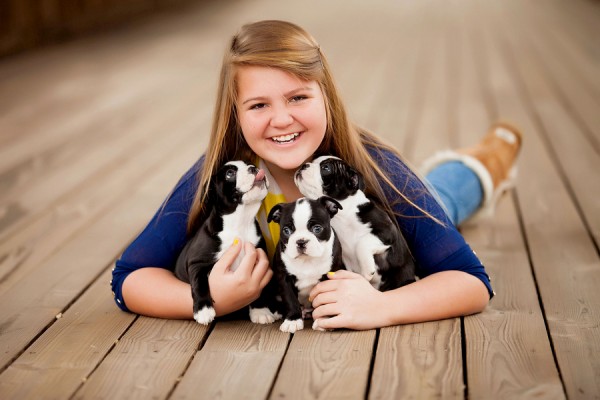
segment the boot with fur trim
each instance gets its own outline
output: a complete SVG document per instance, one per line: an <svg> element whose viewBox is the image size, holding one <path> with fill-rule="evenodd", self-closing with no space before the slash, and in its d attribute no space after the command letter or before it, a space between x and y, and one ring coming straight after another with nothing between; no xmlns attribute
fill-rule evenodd
<svg viewBox="0 0 600 400"><path fill-rule="evenodd" d="M522 142L522 134L518 129L507 123L499 122L492 125L482 140L474 146L462 149L438 152L432 157L426 160L423 164L421 172L425 175L442 163L449 161L461 161L473 171L479 177L483 190L483 200L482 205L479 209L469 220L483 216L490 216L494 211L495 204L502 193L514 185L516 174L515 162L520 150Z"/></svg>

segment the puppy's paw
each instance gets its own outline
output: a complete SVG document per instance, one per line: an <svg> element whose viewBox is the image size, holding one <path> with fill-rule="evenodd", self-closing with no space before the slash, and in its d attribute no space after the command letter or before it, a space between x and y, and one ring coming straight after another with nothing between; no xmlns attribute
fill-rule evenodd
<svg viewBox="0 0 600 400"><path fill-rule="evenodd" d="M266 307L262 308L250 308L250 318L253 323L260 324L271 324L276 320L281 319L282 316L277 312L273 313Z"/></svg>
<svg viewBox="0 0 600 400"><path fill-rule="evenodd" d="M289 320L287 319L281 324L280 329L282 332L295 333L295 332L303 329L304 327L304 323L302 319L293 320Z"/></svg>
<svg viewBox="0 0 600 400"><path fill-rule="evenodd" d="M194 318L197 322L201 324L206 325L210 324L214 319L216 315L216 313L213 307L204 306L201 310L200 310L195 313L194 314Z"/></svg>

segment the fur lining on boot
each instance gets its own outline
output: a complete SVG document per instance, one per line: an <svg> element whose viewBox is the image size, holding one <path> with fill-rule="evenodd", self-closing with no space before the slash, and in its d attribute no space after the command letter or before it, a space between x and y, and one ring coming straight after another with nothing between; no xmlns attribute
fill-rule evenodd
<svg viewBox="0 0 600 400"><path fill-rule="evenodd" d="M448 161L460 161L473 171L478 177L481 183L483 190L483 199L482 204L478 210L469 218L463 223L472 222L478 219L490 217L494 212L495 205L498 199L503 192L513 186L516 175L516 168L513 167L510 171L507 179L501 182L495 190L494 188L492 178L486 167L480 161L473 157L450 150L438 152L423 162L421 169L421 173L425 176L432 170L439 165Z"/></svg>

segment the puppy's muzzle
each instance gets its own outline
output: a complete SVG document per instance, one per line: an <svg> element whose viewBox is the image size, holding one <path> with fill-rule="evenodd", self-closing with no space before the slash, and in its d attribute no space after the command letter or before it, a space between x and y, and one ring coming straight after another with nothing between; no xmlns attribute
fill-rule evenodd
<svg viewBox="0 0 600 400"><path fill-rule="evenodd" d="M300 239L296 241L296 246L299 254L304 254L306 253L308 240L304 239Z"/></svg>

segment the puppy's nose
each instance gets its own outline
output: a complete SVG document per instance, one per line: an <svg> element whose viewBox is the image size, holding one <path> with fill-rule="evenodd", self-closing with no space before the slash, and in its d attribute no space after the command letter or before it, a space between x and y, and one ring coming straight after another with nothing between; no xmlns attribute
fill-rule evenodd
<svg viewBox="0 0 600 400"><path fill-rule="evenodd" d="M248 167L248 172L254 175L256 175L258 172L259 171L257 167L251 165L251 166Z"/></svg>
<svg viewBox="0 0 600 400"><path fill-rule="evenodd" d="M301 249L305 249L308 242L308 240L304 239L298 239L296 243L298 248Z"/></svg>
<svg viewBox="0 0 600 400"><path fill-rule="evenodd" d="M301 171L306 169L309 168L310 164L311 163L305 163L305 165L304 163L300 169Z"/></svg>

